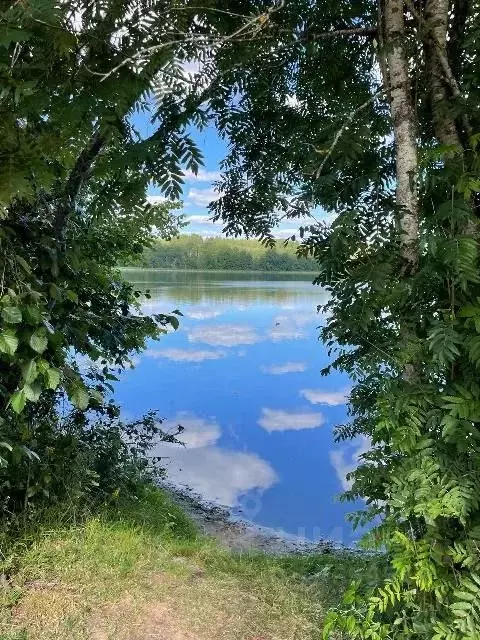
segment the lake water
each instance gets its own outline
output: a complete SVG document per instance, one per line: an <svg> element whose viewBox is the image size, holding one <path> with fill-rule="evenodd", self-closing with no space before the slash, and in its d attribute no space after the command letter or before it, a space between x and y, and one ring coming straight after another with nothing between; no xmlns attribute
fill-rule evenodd
<svg viewBox="0 0 480 640"><path fill-rule="evenodd" d="M117 386L116 396L126 416L137 417L151 409L158 409L172 430L177 423L185 427L182 437L187 446L160 445L157 452L164 457L170 480L188 487L206 499L229 507L234 513L263 526L314 540L329 539L349 545L360 536L345 520L345 514L361 505L341 504L337 496L349 485L345 478L366 446L363 442L334 444L332 427L346 419L345 396L349 387L349 378L337 373L322 378L319 370L330 361L318 336L322 318L316 307L326 301L326 294L305 275L260 275L130 270L124 275L140 289L149 289L152 298L143 302L144 313L167 313L178 308L183 314L179 330L149 343L146 351L134 358L135 368L123 374Z"/></svg>

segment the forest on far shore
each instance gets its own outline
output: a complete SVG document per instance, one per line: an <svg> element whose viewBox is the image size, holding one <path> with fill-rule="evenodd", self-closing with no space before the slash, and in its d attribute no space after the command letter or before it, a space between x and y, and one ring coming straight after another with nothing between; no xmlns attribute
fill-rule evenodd
<svg viewBox="0 0 480 640"><path fill-rule="evenodd" d="M297 242L291 242L285 245L279 240L274 248L268 248L262 245L258 240L250 239L215 238L204 238L197 234L186 234L168 241L159 239L150 247L146 248L141 256L133 265L151 268L186 269L201 270L288 271L317 271L317 264L313 259L297 256Z"/></svg>

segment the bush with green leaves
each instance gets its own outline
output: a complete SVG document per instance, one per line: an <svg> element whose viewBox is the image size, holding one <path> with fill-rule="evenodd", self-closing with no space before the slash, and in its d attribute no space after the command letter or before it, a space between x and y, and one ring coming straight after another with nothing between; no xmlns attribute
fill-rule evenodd
<svg viewBox="0 0 480 640"><path fill-rule="evenodd" d="M42 416L38 410L31 416L31 428L27 431L15 420L1 426L12 435L16 445L4 447L0 478L0 502L2 513L0 526L4 532L38 519L44 511L61 505L66 516L100 504L113 505L119 501L132 499L141 493L145 484L157 482L165 474L160 458L155 456L155 448L159 442L179 443L176 437L181 431L181 426L174 433L162 430L162 420L154 410L136 420L125 421L121 417L119 408L112 402L97 405L94 410L87 412L72 408L63 415L55 412L47 405Z"/></svg>

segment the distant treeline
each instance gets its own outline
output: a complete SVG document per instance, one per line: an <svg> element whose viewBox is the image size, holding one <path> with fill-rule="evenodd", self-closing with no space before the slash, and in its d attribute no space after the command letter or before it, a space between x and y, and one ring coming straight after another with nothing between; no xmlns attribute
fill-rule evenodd
<svg viewBox="0 0 480 640"><path fill-rule="evenodd" d="M146 248L142 256L134 265L152 268L184 269L203 270L230 270L291 271L316 271L318 267L313 259L307 258L298 258L296 254L296 243L290 243L286 247L281 242L274 248L270 249L263 246L256 240L217 238L204 238L196 234L188 234L169 241L157 240L152 248Z"/></svg>

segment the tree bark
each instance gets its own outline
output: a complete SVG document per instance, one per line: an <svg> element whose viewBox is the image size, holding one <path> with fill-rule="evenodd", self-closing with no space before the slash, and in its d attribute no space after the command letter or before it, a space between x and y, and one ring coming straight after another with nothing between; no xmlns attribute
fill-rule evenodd
<svg viewBox="0 0 480 640"><path fill-rule="evenodd" d="M441 56L448 60L447 45L449 0L426 0L425 13L426 29L424 46L426 71L430 87L430 99L436 138L441 144L457 148L452 154L447 154L451 157L457 153L462 147L454 117L449 111L449 92L441 62Z"/></svg>
<svg viewBox="0 0 480 640"><path fill-rule="evenodd" d="M400 225L402 240L402 254L409 272L415 272L419 259L419 220L417 186L417 175L418 171L415 112L412 105L408 63L404 41L405 35L404 0L385 0L383 16L386 45L393 126L396 149L396 203L400 212Z"/></svg>
<svg viewBox="0 0 480 640"><path fill-rule="evenodd" d="M96 131L93 135L88 146L80 153L74 166L71 171L65 187L62 199L56 211L54 224L56 236L58 240L63 241L68 220L71 213L75 209L76 199L83 184L87 180L95 160L102 150L107 140L107 135Z"/></svg>

